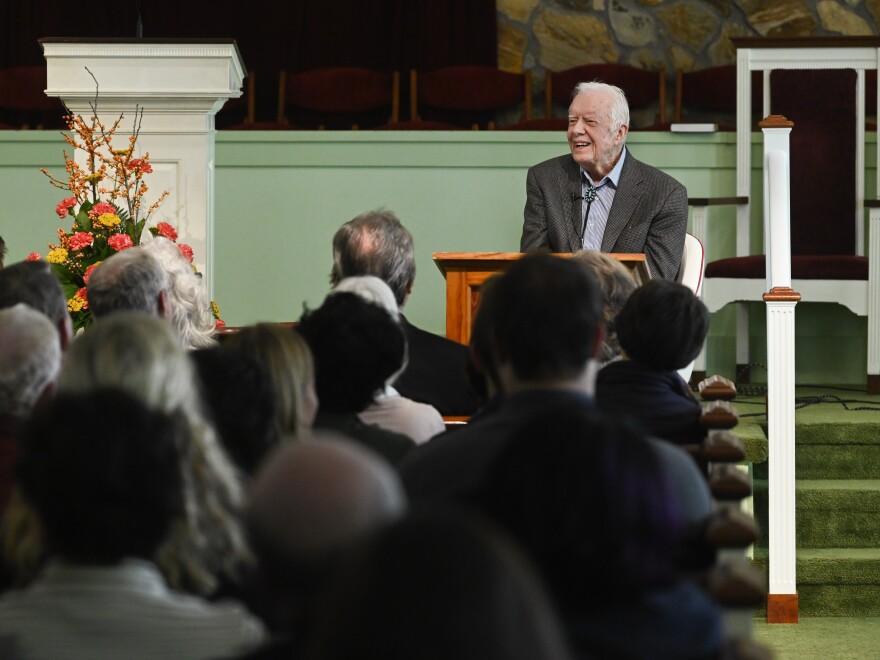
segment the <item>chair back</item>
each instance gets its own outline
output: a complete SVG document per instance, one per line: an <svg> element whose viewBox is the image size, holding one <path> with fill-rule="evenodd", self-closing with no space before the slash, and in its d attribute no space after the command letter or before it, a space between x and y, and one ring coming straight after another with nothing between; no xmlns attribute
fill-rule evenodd
<svg viewBox="0 0 880 660"><path fill-rule="evenodd" d="M412 120L429 120L443 122L466 128L494 128L498 111L509 110L519 114L518 120L531 120L531 76L529 72L516 73L504 71L490 66L469 65L447 67L429 71L410 70L410 111Z"/></svg>
<svg viewBox="0 0 880 660"><path fill-rule="evenodd" d="M720 130L735 131L735 122L737 99L737 79L736 64L731 64L684 72L680 70L676 71L674 122L691 122L710 121L719 124ZM761 71L751 71L751 109L755 125L760 118L763 111L763 75Z"/></svg>
<svg viewBox="0 0 880 660"><path fill-rule="evenodd" d="M700 296L702 285L704 258L704 247L701 241L691 234L687 232L685 239L683 253L679 272L676 278L677 282L686 286L692 290L696 296Z"/></svg>
<svg viewBox="0 0 880 660"><path fill-rule="evenodd" d="M299 73L280 72L279 83L277 122L291 124L290 128L319 129L342 129L371 128L399 120L399 72L390 73L357 67L331 67L311 70Z"/></svg>
<svg viewBox="0 0 880 660"><path fill-rule="evenodd" d="M856 254L855 216L856 210L855 170L856 156L856 71L849 69L793 70L774 70L770 75L771 114L782 115L794 122L795 128L790 135L791 218L791 255L841 255L852 256Z"/></svg>

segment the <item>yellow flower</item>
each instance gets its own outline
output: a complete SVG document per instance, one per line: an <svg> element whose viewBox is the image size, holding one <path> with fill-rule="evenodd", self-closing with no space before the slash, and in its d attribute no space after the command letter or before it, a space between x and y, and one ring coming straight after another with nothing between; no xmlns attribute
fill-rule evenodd
<svg viewBox="0 0 880 660"><path fill-rule="evenodd" d="M81 311L83 309L85 301L77 295L74 295L70 300L69 298L67 305L69 312L73 313Z"/></svg>
<svg viewBox="0 0 880 660"><path fill-rule="evenodd" d="M103 179L103 174L96 172L85 177L86 182L90 184L96 184Z"/></svg>
<svg viewBox="0 0 880 660"><path fill-rule="evenodd" d="M56 248L49 251L47 255L46 260L50 263L55 264L59 264L63 263L67 260L68 256L68 251L63 248Z"/></svg>
<svg viewBox="0 0 880 660"><path fill-rule="evenodd" d="M219 307L216 302L212 300L210 303L211 308L213 315L215 319L219 319L220 318L220 314Z"/></svg>
<svg viewBox="0 0 880 660"><path fill-rule="evenodd" d="M112 228L120 224L121 221L118 215L111 213L104 213L99 215L97 219L100 224L108 228Z"/></svg>

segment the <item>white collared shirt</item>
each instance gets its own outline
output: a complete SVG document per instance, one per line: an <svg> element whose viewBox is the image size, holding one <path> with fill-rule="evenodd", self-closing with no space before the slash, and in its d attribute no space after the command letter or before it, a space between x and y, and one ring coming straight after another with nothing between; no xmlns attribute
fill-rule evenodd
<svg viewBox="0 0 880 660"><path fill-rule="evenodd" d="M620 177L627 152L625 147L611 172L606 175L598 184L594 185L588 173L581 167L582 181L582 195L586 195L587 190L592 186L596 192L596 198L589 205L584 197L582 197L582 222L587 222L583 232L583 249L600 251L605 229Z"/></svg>

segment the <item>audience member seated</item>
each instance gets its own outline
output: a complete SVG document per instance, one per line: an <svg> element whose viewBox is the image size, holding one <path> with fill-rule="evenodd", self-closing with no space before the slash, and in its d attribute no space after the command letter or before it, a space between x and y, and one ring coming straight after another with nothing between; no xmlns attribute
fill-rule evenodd
<svg viewBox="0 0 880 660"><path fill-rule="evenodd" d="M605 365L597 376L596 395L599 408L616 415L625 415L640 422L650 434L677 444L701 442L706 433L699 423L702 407L677 371L691 362L701 350L708 330L710 316L705 306L687 286L664 280L652 280L639 288L632 294L614 321L625 359Z"/></svg>
<svg viewBox="0 0 880 660"><path fill-rule="evenodd" d="M210 346L215 344L216 321L213 315L207 290L200 274L194 271L189 259L183 255L178 245L169 239L162 236L157 236L135 249L142 249L155 258L165 270L168 278L168 285L166 301L171 322L178 332L185 347L190 349Z"/></svg>
<svg viewBox="0 0 880 660"><path fill-rule="evenodd" d="M261 615L281 644L253 657L272 657L271 652L301 647L304 630L309 624L316 596L325 582L335 570L338 557L353 542L401 516L407 507L400 479L386 461L349 439L317 430L313 441L282 446L260 469L250 490L247 518L259 564L256 583L252 592L254 611Z"/></svg>
<svg viewBox="0 0 880 660"><path fill-rule="evenodd" d="M61 350L56 329L46 316L24 304L20 304L0 310L0 514L6 510L12 492L13 468L18 451L17 437L21 425L39 402L48 398L54 389L61 364Z"/></svg>
<svg viewBox="0 0 880 660"><path fill-rule="evenodd" d="M356 416L373 401L375 393L384 388L386 382L399 367L405 354L405 338L399 326L385 310L355 294L344 292L328 295L320 307L303 315L297 328L311 348L316 368L316 386L319 405L314 427L334 430L354 439L376 451L395 465L416 443L407 436L364 423Z"/></svg>
<svg viewBox="0 0 880 660"><path fill-rule="evenodd" d="M372 403L357 416L365 423L371 424L409 436L419 445L446 429L442 416L433 406L404 397L394 388L393 384L406 367L407 357L406 352L402 364L386 382L384 389L377 392ZM392 291L384 281L374 276L356 276L342 279L334 288L331 293L348 292L356 294L368 301L383 307L395 320L399 322L399 310Z"/></svg>
<svg viewBox="0 0 880 660"><path fill-rule="evenodd" d="M603 317L605 325L605 337L600 358L601 363L605 364L620 358L621 351L615 326L615 318L633 291L637 288L637 284L630 272L620 261L606 253L589 250L583 250L574 254L572 258L576 259L587 266L596 278L602 291L603 299Z"/></svg>
<svg viewBox="0 0 880 660"><path fill-rule="evenodd" d="M87 392L99 387L116 387L136 397L153 410L181 415L187 423L188 434L182 446L180 468L185 487L184 516L174 522L169 536L160 549L156 560L172 588L206 595L214 593L223 584L235 584L253 560L239 515L242 495L238 472L219 443L213 428L202 416L194 367L166 321L136 313L119 312L106 317L77 338L67 353L58 382L58 392ZM15 530L7 530L7 549L21 580L28 580L44 549L31 526L21 526Z"/></svg>
<svg viewBox="0 0 880 660"><path fill-rule="evenodd" d="M23 303L47 316L57 330L62 350L66 350L72 340L72 321L68 312L66 298L58 280L52 272L49 264L44 261L21 261L0 270L0 309L11 307L19 303Z"/></svg>
<svg viewBox="0 0 880 660"><path fill-rule="evenodd" d="M412 289L416 271L412 235L392 212L387 210L377 210L361 214L345 224L337 231L333 239L333 267L330 278L333 286L348 276L373 275L385 281L392 289L399 308L403 309ZM407 367L395 383L395 387L403 397L432 405L443 415L471 415L479 405L479 400L470 387L466 372L468 358L466 347L445 338L415 327L401 314L400 323L407 340L409 356Z"/></svg>
<svg viewBox="0 0 880 660"><path fill-rule="evenodd" d="M190 353L200 380L200 389L212 422L229 456L244 473L252 475L271 449L277 445L280 437L276 429L276 396L270 377L263 366L254 358L243 353L214 346L195 350Z"/></svg>
<svg viewBox="0 0 880 660"><path fill-rule="evenodd" d="M253 326L245 327L225 338L222 345L223 350L231 350L250 356L263 365L272 382L275 398L276 415L273 419L274 430L280 439L301 439L307 436L313 424L318 405L315 387L315 376L314 361L308 345L297 330L275 324L262 323Z"/></svg>
<svg viewBox="0 0 880 660"><path fill-rule="evenodd" d="M676 577L676 564L684 522L671 485L655 450L640 430L594 411L574 409L537 415L513 434L485 480L480 500L486 512L520 542L538 567L558 605L578 658L649 658L653 659L716 658L721 641L721 614L708 595L693 582Z"/></svg>
<svg viewBox="0 0 880 660"><path fill-rule="evenodd" d="M592 410L594 406L595 362L603 340L602 296L596 281L583 264L546 254L528 255L511 265L484 293L480 312L491 313L485 323L492 342L492 357L504 397L498 407L463 427L441 434L413 451L400 466L408 494L415 500L447 499L468 500L480 487L498 455L518 428L537 415L572 410ZM693 460L680 449L662 441L653 441L652 445L689 522L701 521L711 511L711 500L707 485Z"/></svg>
<svg viewBox="0 0 880 660"><path fill-rule="evenodd" d="M230 656L259 644L265 637L263 625L236 602L212 604L197 597L175 593L168 587L154 563L155 553L172 526L183 515L185 482L179 468L180 454L188 429L180 416L150 410L137 399L118 390L97 388L85 393L62 395L37 413L24 429L17 475L22 492L35 511L50 559L36 582L25 590L9 592L0 599L0 656L7 658L101 659L118 658L169 658L197 660Z"/></svg>
<svg viewBox="0 0 880 660"><path fill-rule="evenodd" d="M90 309L96 321L114 312L123 311L141 312L148 315L168 319L171 312L168 300L169 277L157 259L141 248L130 248L114 254L100 263L86 279L87 297Z"/></svg>
<svg viewBox="0 0 880 660"><path fill-rule="evenodd" d="M304 657L313 660L408 660L415 657L424 660L563 660L572 657L544 590L529 563L499 531L485 523L453 511L426 511L415 513L373 535L340 570L317 612L312 640Z"/></svg>

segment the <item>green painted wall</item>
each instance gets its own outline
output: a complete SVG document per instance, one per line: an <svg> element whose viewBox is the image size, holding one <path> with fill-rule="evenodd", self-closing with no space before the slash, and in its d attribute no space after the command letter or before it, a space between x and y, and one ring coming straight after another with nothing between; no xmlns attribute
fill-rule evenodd
<svg viewBox="0 0 880 660"><path fill-rule="evenodd" d="M216 153L215 294L225 320L232 325L297 319L304 303L316 307L328 289L332 235L340 225L362 211L384 206L394 210L414 235L418 273L406 314L417 324L440 333L444 332L444 280L430 257L434 251L517 251L525 196L525 176L528 166L567 151L563 134L508 132L290 132L219 132ZM44 252L59 223L53 209L61 196L38 170L42 166L59 173L63 165L64 138L55 133L0 131L0 232L9 247L8 263L24 258L30 251ZM864 378L866 322L836 305L803 305L797 306L797 381L804 383L862 383ZM634 156L665 170L685 184L693 197L728 196L735 192L735 137L733 133L704 134L632 133L628 140ZM713 316L708 371L733 376L733 312L728 308ZM709 259L733 253L734 210L712 211ZM753 361L764 363L764 323L761 305L756 305L752 321ZM753 220L754 245L759 249L761 233L757 216ZM760 141L756 135L752 161L760 164ZM871 135L867 162L873 162L874 139ZM873 191L873 172L869 180L869 193ZM752 184L759 189L757 173Z"/></svg>

